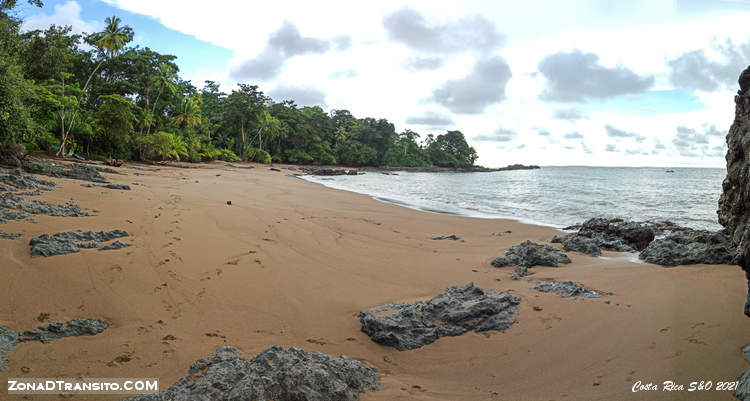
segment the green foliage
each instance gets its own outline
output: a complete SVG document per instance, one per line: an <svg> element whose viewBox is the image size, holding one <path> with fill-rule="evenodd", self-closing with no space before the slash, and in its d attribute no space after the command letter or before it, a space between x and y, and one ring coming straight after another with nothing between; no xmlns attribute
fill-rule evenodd
<svg viewBox="0 0 750 401"><path fill-rule="evenodd" d="M263 150L256 148L250 148L247 152L247 160L265 164L270 164L272 161L271 155L267 152Z"/></svg>
<svg viewBox="0 0 750 401"><path fill-rule="evenodd" d="M459 131L449 131L445 134L440 135L433 141L428 137L429 144L426 150L433 165L444 167L464 167L472 165L476 161L477 155L475 150L467 144L463 134Z"/></svg>
<svg viewBox="0 0 750 401"><path fill-rule="evenodd" d="M6 58L0 54L0 142L12 140L20 140L31 132L35 122L31 119L30 96L30 83L23 78L20 67L14 63L12 59Z"/></svg>
<svg viewBox="0 0 750 401"><path fill-rule="evenodd" d="M129 146L134 129L134 125L137 120L134 112L136 107L131 100L115 94L103 96L103 102L93 114L93 125L97 149L108 155L120 158L126 156L129 152Z"/></svg>
<svg viewBox="0 0 750 401"><path fill-rule="evenodd" d="M239 162L241 159L232 151L228 149L224 149L222 148L216 150L216 157L220 160L226 161L229 162Z"/></svg>
<svg viewBox="0 0 750 401"><path fill-rule="evenodd" d="M137 142L145 148L146 157L158 160L174 160L178 161L189 156L187 147L182 137L178 135L162 131L161 131L138 138Z"/></svg>
<svg viewBox="0 0 750 401"><path fill-rule="evenodd" d="M377 151L371 147L356 141L348 141L337 145L336 150L339 162L344 165L351 166L364 166L375 165L377 161Z"/></svg>

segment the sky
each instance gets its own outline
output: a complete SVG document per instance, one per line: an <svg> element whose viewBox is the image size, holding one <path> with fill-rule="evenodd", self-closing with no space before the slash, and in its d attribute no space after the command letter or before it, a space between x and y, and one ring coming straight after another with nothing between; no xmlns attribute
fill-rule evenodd
<svg viewBox="0 0 750 401"><path fill-rule="evenodd" d="M505 1L326 1L272 2L165 0L46 0L42 9L26 5L20 10L27 29L42 29L50 24L71 25L77 33L101 30L105 17L116 15L135 30L134 44L177 56L182 76L201 88L205 80L218 81L227 92L240 83L255 84L276 101L291 99L302 105L317 105L326 110L348 109L357 117L385 118L394 123L398 132L410 128L424 136L460 129L479 155L478 164L494 167L517 163L547 165L725 167L725 136L734 116L734 95L738 88L737 77L750 63L750 32L745 28L750 16L750 0L569 0L561 3L543 0Z"/></svg>

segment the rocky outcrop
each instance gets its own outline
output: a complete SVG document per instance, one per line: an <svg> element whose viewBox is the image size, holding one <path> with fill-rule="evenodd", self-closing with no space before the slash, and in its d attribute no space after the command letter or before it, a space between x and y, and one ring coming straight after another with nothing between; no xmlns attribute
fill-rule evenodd
<svg viewBox="0 0 750 401"><path fill-rule="evenodd" d="M575 297L581 296L591 298L596 298L605 295L609 295L611 294L586 288L580 284L570 281L561 282L551 281L537 281L533 289L537 291L548 293L554 293L559 295L564 298Z"/></svg>
<svg viewBox="0 0 750 401"><path fill-rule="evenodd" d="M89 214L70 201L64 205L56 205L43 201L34 199L29 200L10 192L0 193L0 219L11 220L14 215L18 217L24 218L31 214L64 217L80 217L89 216Z"/></svg>
<svg viewBox="0 0 750 401"><path fill-rule="evenodd" d="M109 189L120 190L129 190L132 188L128 185L122 184L82 184L82 186L90 188L96 187L100 187Z"/></svg>
<svg viewBox="0 0 750 401"><path fill-rule="evenodd" d="M32 175L26 174L18 170L14 170L10 171L0 168L0 191L12 192L17 191L49 191L53 190L56 184L54 182L38 179Z"/></svg>
<svg viewBox="0 0 750 401"><path fill-rule="evenodd" d="M723 192L719 200L718 216L720 224L724 226L737 249L738 255L737 262L745 270L749 285L744 311L746 315L750 317L750 67L741 73L739 80L740 89L734 99L735 103L735 118L726 138L728 149L726 157L727 167L727 174L722 184Z"/></svg>
<svg viewBox="0 0 750 401"><path fill-rule="evenodd" d="M650 225L643 223L618 219L592 218L581 224L578 234L594 239L598 241L603 241L603 245L612 250L626 251L623 245L638 251L645 249L648 245L655 237L655 233L653 229Z"/></svg>
<svg viewBox="0 0 750 401"><path fill-rule="evenodd" d="M563 250L583 253L592 256L598 256L602 255L601 248L601 244L594 239L581 235L577 233L573 233L562 237L554 236L550 242L553 243L559 243L563 245Z"/></svg>
<svg viewBox="0 0 750 401"><path fill-rule="evenodd" d="M723 232L716 232L704 230L696 230L683 228L669 233L663 238L656 239L645 249L639 254L639 258L646 262L666 266L671 266L695 264L734 264L737 253L728 235Z"/></svg>
<svg viewBox="0 0 750 401"><path fill-rule="evenodd" d="M0 230L0 239L9 239L13 240L18 239L21 235L22 234L16 233L8 233L2 230Z"/></svg>
<svg viewBox="0 0 750 401"><path fill-rule="evenodd" d="M4 369L10 361L5 357L19 342L38 341L45 343L57 339L65 337L89 335L95 335L100 333L107 329L108 325L105 321L99 319L87 318L76 318L64 323L56 323L51 321L48 325L38 327L32 330L17 333L5 326L0 326L0 372Z"/></svg>
<svg viewBox="0 0 750 401"><path fill-rule="evenodd" d="M102 231L98 232L77 230L73 232L63 232L52 235L44 234L31 240L30 243L32 255L41 255L46 257L79 252L81 248L99 248L102 242L106 242L115 239L129 236L129 233L123 230L115 230L107 232ZM112 244L105 247L107 249L116 249L131 245L123 243L114 248Z"/></svg>
<svg viewBox="0 0 750 401"><path fill-rule="evenodd" d="M434 237L433 236L432 240L447 240L458 241L462 239L454 234L450 234L452 235L446 235Z"/></svg>
<svg viewBox="0 0 750 401"><path fill-rule="evenodd" d="M393 347L401 351L415 349L431 343L441 337L461 335L469 331L482 332L493 331L504 331L513 325L518 312L517 305L522 301L519 297L507 292L485 291L471 284L451 287L428 301L412 304L400 302L392 303L361 312L357 315L362 325L362 331L377 343Z"/></svg>
<svg viewBox="0 0 750 401"><path fill-rule="evenodd" d="M512 246L505 253L505 257L497 257L490 262L492 266L497 267L516 266L515 272L512 276L513 279L519 279L524 276L528 275L528 268L535 266L539 266L558 267L559 264L567 264L571 262L567 255L557 248L553 246L545 244L536 244L528 240L518 245Z"/></svg>
<svg viewBox="0 0 750 401"><path fill-rule="evenodd" d="M115 250L124 248L132 246L132 244L126 243L119 240L117 240L108 245L103 246L99 248L100 251L107 250Z"/></svg>
<svg viewBox="0 0 750 401"><path fill-rule="evenodd" d="M51 322L45 326L40 326L32 330L22 332L18 334L18 338L19 342L28 341L39 341L43 343L47 343L53 340L65 337L89 335L95 335L100 333L107 329L108 325L105 321L99 319L87 318L75 318L65 323Z"/></svg>
<svg viewBox="0 0 750 401"><path fill-rule="evenodd" d="M345 356L335 357L319 352L310 352L294 347L286 349L275 345L249 360L239 356L239 351L232 347L222 347L213 352L208 358L198 360L191 365L187 375L169 388L156 393L127 399L131 401L226 400L243 401L357 401L361 393L377 390L379 379L376 369Z"/></svg>
<svg viewBox="0 0 750 401"><path fill-rule="evenodd" d="M120 174L119 172L110 168L98 167L86 164L77 163L63 164L26 157L21 162L21 168L26 172L60 178L67 178L93 182L102 183L109 183L100 173Z"/></svg>
<svg viewBox="0 0 750 401"><path fill-rule="evenodd" d="M0 372L4 369L10 361L7 358L7 353L11 351L18 342L18 336L15 332L4 326L0 326Z"/></svg>

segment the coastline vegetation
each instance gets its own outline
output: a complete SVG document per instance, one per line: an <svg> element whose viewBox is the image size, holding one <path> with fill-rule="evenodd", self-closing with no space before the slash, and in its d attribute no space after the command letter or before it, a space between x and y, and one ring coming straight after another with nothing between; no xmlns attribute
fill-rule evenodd
<svg viewBox="0 0 750 401"><path fill-rule="evenodd" d="M320 107L301 107L289 100L277 102L265 95L256 85L242 84L228 93L222 91L216 82L208 81L200 89L180 77L175 56L160 54L146 47L130 46L135 32L116 17L106 18L104 31L88 34L73 34L70 27L52 25L47 30L20 31L22 20L13 15L17 0L0 0L0 143L17 148L20 143L28 153L45 152L63 157L70 156L103 159L110 157L133 160L178 160L194 162L213 160L360 166L420 166L465 167L474 165L477 155L460 131L449 131L436 137L430 134L421 142L419 134L411 130L397 133L393 123L381 118L356 118L347 110L333 110L327 113ZM32 5L41 6L41 0L28 0Z"/></svg>

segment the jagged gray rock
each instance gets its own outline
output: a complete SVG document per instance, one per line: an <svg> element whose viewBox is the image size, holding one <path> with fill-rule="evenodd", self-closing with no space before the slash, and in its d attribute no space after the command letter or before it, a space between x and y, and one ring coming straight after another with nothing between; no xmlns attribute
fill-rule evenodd
<svg viewBox="0 0 750 401"><path fill-rule="evenodd" d="M249 360L239 357L239 351L232 347L222 347L213 352L208 358L199 360L192 364L186 376L170 387L157 393L130 398L123 401L204 401L222 400L243 401L357 401L361 393L378 390L379 377L376 369L346 356L335 357L319 352L312 352L292 347L287 350L277 345L266 350Z"/></svg>
<svg viewBox="0 0 750 401"><path fill-rule="evenodd" d="M516 266L512 279L516 280L524 276L528 275L528 269L533 266L538 266L558 267L559 264L567 264L571 262L568 256L559 249L553 246L545 244L536 244L528 240L518 245L512 246L505 252L505 256L494 258L491 262L492 266L497 267Z"/></svg>
<svg viewBox="0 0 750 401"><path fill-rule="evenodd" d="M570 281L559 282L553 281L536 281L535 285L532 289L542 292L549 293L555 293L564 298L582 296L591 298L595 298L604 295L609 295L611 294L586 288L580 284Z"/></svg>
<svg viewBox="0 0 750 401"><path fill-rule="evenodd" d="M55 339L66 337L88 335L95 335L100 333L107 329L108 325L105 321L99 319L89 318L76 318L64 323L51 322L45 326L40 326L32 330L22 332L18 334L18 342L35 341L40 341L45 344Z"/></svg>
<svg viewBox="0 0 750 401"><path fill-rule="evenodd" d="M9 211L20 211L29 214L54 216L63 217L81 217L90 215L70 200L64 205L56 205L43 201L34 199L30 200L21 197L13 193L0 193L0 209L5 209ZM0 218L7 220L11 219L9 214L4 213Z"/></svg>
<svg viewBox="0 0 750 401"><path fill-rule="evenodd" d="M522 300L517 296L507 292L484 291L470 283L466 285L450 287L430 300L413 304L398 302L377 307L359 313L358 317L362 325L362 331L377 343L394 347L400 351L418 348L436 341L440 337L460 335L472 330L476 332L503 331L509 328L516 322L515 317L518 312L517 306Z"/></svg>
<svg viewBox="0 0 750 401"><path fill-rule="evenodd" d="M655 240L639 254L639 258L646 262L666 266L671 266L695 264L736 264L737 253L728 235L721 231L717 232L702 230L696 230L685 228L680 230L674 231L662 238Z"/></svg>
<svg viewBox="0 0 750 401"><path fill-rule="evenodd" d="M53 190L56 184L54 182L38 179L32 175L26 174L18 170L13 170L9 171L4 169L0 169L0 183L5 184L6 185L0 185L0 190L9 192L16 191L49 191Z"/></svg>
<svg viewBox="0 0 750 401"><path fill-rule="evenodd" d="M21 235L22 234L14 233L8 233L2 230L0 230L0 238L5 239L9 239L14 240L20 237Z"/></svg>
<svg viewBox="0 0 750 401"><path fill-rule="evenodd" d="M117 240L112 243L103 247L99 248L100 251L107 250L115 250L124 248L132 246L132 244L126 243L119 240Z"/></svg>
<svg viewBox="0 0 750 401"><path fill-rule="evenodd" d="M108 168L97 167L86 164L76 163L66 164L62 164L26 157L21 162L21 168L25 171L31 173L44 175L59 178L68 178L101 183L109 183L100 173L101 172L116 174L121 174L118 171Z"/></svg>
<svg viewBox="0 0 750 401"><path fill-rule="evenodd" d="M30 216L28 213L22 212L13 211L0 208L0 224L6 224L8 220L22 220Z"/></svg>
<svg viewBox="0 0 750 401"><path fill-rule="evenodd" d="M90 188L99 187L100 187L117 190L131 190L130 186L123 184L81 184L81 186Z"/></svg>
<svg viewBox="0 0 750 401"><path fill-rule="evenodd" d="M592 256L599 256L602 254L600 245L596 240L576 233L574 233L562 237L554 236L550 242L553 243L561 243L563 246L563 250L568 251L580 252Z"/></svg>
<svg viewBox="0 0 750 401"><path fill-rule="evenodd" d="M452 235L448 235L433 237L432 240L450 240L457 241L462 239L454 234L450 234Z"/></svg>
<svg viewBox="0 0 750 401"><path fill-rule="evenodd" d="M4 326L0 326L0 372L3 371L10 361L6 358L8 351L9 353L18 342L18 336L15 332Z"/></svg>
<svg viewBox="0 0 750 401"><path fill-rule="evenodd" d="M750 401L750 371L746 371L742 376L739 381L738 387L735 393L736 398L740 399L742 401Z"/></svg>
<svg viewBox="0 0 750 401"><path fill-rule="evenodd" d="M725 227L733 243L737 247L738 257L736 261L745 271L748 282L748 292L745 304L744 313L750 317L750 162L747 157L750 153L750 101L750 67L741 73L739 80L740 89L734 99L735 103L735 117L726 138L728 149L726 157L727 165L727 174L722 185L723 191L719 201L718 215L720 224Z"/></svg>
<svg viewBox="0 0 750 401"><path fill-rule="evenodd" d="M123 230L115 230L107 232L103 231L98 232L77 230L73 232L63 232L52 235L44 234L38 237L31 239L30 243L32 255L41 255L46 257L71 253L79 252L80 248L98 248L100 243L123 237L129 236L129 233ZM110 249L119 249L117 248L107 248Z"/></svg>

